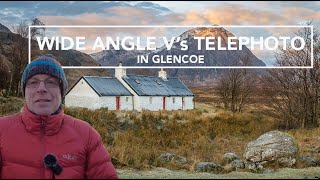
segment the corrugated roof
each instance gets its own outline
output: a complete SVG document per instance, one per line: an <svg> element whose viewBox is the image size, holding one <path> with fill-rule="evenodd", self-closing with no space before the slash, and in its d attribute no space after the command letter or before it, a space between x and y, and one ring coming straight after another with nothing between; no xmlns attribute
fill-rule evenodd
<svg viewBox="0 0 320 180"><path fill-rule="evenodd" d="M127 75L121 78L139 95L142 96L194 96L194 94L177 78L167 78L167 80L164 80L160 77L153 76L131 75Z"/></svg>
<svg viewBox="0 0 320 180"><path fill-rule="evenodd" d="M117 78L113 77L107 77L89 76L83 76L83 77L88 84L100 95L98 96L132 96L132 95L121 83Z"/></svg>

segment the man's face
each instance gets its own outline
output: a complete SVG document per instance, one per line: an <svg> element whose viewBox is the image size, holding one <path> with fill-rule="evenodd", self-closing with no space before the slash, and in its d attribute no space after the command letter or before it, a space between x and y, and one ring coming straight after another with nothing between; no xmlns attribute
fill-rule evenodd
<svg viewBox="0 0 320 180"><path fill-rule="evenodd" d="M43 74L39 74L33 76L26 82L25 95L26 102L29 109L29 110L38 115L47 116L52 114L56 112L59 107L61 103L61 93L59 85L60 84L58 79L49 75Z"/></svg>

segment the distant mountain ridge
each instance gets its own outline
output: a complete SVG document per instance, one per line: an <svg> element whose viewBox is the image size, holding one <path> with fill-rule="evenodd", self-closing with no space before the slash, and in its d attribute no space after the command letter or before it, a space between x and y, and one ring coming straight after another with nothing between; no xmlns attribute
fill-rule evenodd
<svg viewBox="0 0 320 180"><path fill-rule="evenodd" d="M89 55L75 50L59 51L40 51L32 54L32 59L40 53L42 54L49 53L54 54L63 66L97 66L101 65L106 66L113 66L118 65L121 61L124 66L138 66L137 61L137 55L149 55L150 58L153 55L179 55L184 54L188 55L197 54L204 54L206 58L208 58L203 66L216 66L218 65L225 66L237 64L242 64L239 60L241 55L247 55L255 66L265 66L265 64L254 55L248 48L244 47L242 51L239 50L235 51L206 51L204 50L196 52L194 36L220 36L224 39L234 35L222 28L194 28L183 33L179 36L180 40L187 40L189 48L187 51L182 51L179 42L175 42L174 47L170 51L163 47L153 51L140 51L136 50L128 51L124 49L117 50L113 49L103 51ZM189 86L208 85L212 85L215 79L219 76L223 69L211 69L207 68L201 69L196 68L184 69L170 69L166 69L168 77L177 77L181 79L181 81ZM1 29L6 32L0 32L0 56L5 60L1 63L11 64L11 60L8 55L13 46L14 38L22 38L20 35L13 33L6 27L1 24ZM90 69L86 70L82 69L67 69L65 70L71 85L82 75L114 75L114 69ZM142 69L127 69L127 74L152 75L157 76L159 69L144 68ZM153 64L149 63L148 66L159 66L159 64ZM177 66L178 64L170 64ZM226 43L224 40L222 43Z"/></svg>
<svg viewBox="0 0 320 180"><path fill-rule="evenodd" d="M221 42L222 47L226 47L228 43L228 37L234 37L234 35L230 32L221 27L217 28L210 28L202 27L198 28L195 28L187 31L180 35L180 40L174 43L174 48L170 50L166 50L166 48L161 48L161 51L153 52L149 53L152 55L194 55L192 54L201 55L205 55L205 63L200 66L240 66L244 64L241 62L239 57L244 56L242 55L247 55L250 60L250 64L253 66L266 66L265 63L257 58L246 46L242 46L242 50L206 50L205 44L206 43L202 42L200 52L197 48L198 44L196 39L193 37L215 37L217 38L213 41L216 46L218 44L217 37L221 37L222 41ZM185 51L181 50L180 41L185 40L186 40L189 48Z"/></svg>
<svg viewBox="0 0 320 180"><path fill-rule="evenodd" d="M32 51L31 58L33 59L38 56L42 54L52 54L55 56L62 66L100 66L100 64L95 61L91 56L82 52L74 50L68 50L64 51L60 50L51 50L53 51L46 50L38 51L35 44L36 42L32 40ZM1 24L0 25L0 66L4 65L10 67L8 68L13 68L13 60L10 56L14 50L15 42L21 41L21 39L27 42L27 39L22 37L18 34L12 33L8 28ZM110 74L108 71L101 69L64 69L69 83L69 87L73 85L81 76L86 75L101 75L105 76ZM24 62L26 65L29 59L27 57ZM24 48L28 49L27 44ZM27 53L25 56L28 57Z"/></svg>
<svg viewBox="0 0 320 180"><path fill-rule="evenodd" d="M0 23L0 32L13 33L9 30L10 29Z"/></svg>
<svg viewBox="0 0 320 180"><path fill-rule="evenodd" d="M115 50L112 46L110 50L104 50L100 52L91 54L89 55L101 65L107 66L111 66L118 65L120 61L130 59L137 59L135 58L139 55L143 55L151 52L147 50L143 51L139 51L134 48L134 50L127 51L120 46L120 48L119 50Z"/></svg>
<svg viewBox="0 0 320 180"><path fill-rule="evenodd" d="M205 43L202 43L201 51L197 49L197 40L193 37L221 37L221 43L222 47L226 47L228 42L227 37L234 37L234 35L230 32L221 27L215 27L211 28L203 27L199 27L188 30L181 34L179 41L174 42L173 47L168 51L164 44L161 48L154 51L128 51L121 49L117 51L113 49L91 54L92 58L96 60L100 64L104 66L114 66L120 63L121 61L124 66L165 66L165 64L154 64L151 59L154 55L160 55L164 56L169 55L204 55L205 59L204 64L184 64L174 63L168 65L172 66L237 66L246 65L241 60L240 56L246 56L249 60L251 66L266 66L266 64L255 56L246 46L242 46L242 50L206 50ZM198 85L211 83L223 70L221 69L198 69L194 68L192 69L167 69L167 74L172 77L178 77L188 84ZM128 71L137 74L157 74L156 70L144 69L131 69ZM137 64L137 55L144 55L149 57L148 64ZM188 50L182 51L180 43L183 40L187 40ZM213 40L217 45L217 39Z"/></svg>

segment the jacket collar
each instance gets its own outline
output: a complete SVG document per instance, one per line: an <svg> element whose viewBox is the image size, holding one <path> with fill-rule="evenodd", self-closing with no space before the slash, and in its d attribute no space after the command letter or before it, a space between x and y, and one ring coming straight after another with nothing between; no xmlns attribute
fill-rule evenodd
<svg viewBox="0 0 320 180"><path fill-rule="evenodd" d="M43 116L37 115L31 112L28 108L26 104L25 104L22 109L21 115L23 123L24 123L25 127L25 129L29 132L36 134L44 133L46 135L53 135L57 133L60 129L63 122L64 113L62 109L57 113L53 115L47 116Z"/></svg>

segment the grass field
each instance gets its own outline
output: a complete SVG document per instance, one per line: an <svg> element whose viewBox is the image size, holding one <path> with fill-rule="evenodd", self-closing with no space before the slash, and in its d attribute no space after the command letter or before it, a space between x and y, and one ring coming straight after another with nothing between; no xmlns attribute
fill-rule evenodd
<svg viewBox="0 0 320 180"><path fill-rule="evenodd" d="M253 99L244 112L238 113L232 113L223 109L221 102L213 89L209 87L190 88L195 95L195 109L184 111L163 111L123 112L109 111L106 109L101 109L93 111L83 108L64 108L65 113L86 121L90 123L100 134L113 159L114 164L118 168L131 168L147 170L153 167L161 167L173 170L193 170L195 163L203 161L212 161L221 164L225 153L235 152L241 159L247 143L254 140L264 133L279 128L279 120L271 117L269 113L270 109L264 104L262 100ZM290 130L288 133L294 137L299 145L299 156L310 155L320 158L320 128L304 129ZM1 115L11 114L20 110L24 101L20 98L2 98L0 108ZM187 158L188 162L184 164L172 163L164 163L159 158L162 153L173 153Z"/></svg>

